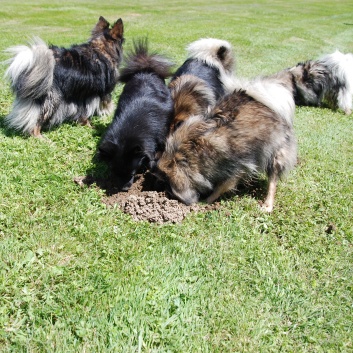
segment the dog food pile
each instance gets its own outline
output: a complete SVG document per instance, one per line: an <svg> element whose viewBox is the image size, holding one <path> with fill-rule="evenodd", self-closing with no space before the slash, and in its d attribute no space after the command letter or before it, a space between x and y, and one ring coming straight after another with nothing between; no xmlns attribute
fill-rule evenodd
<svg viewBox="0 0 353 353"><path fill-rule="evenodd" d="M95 178L91 176L74 178L74 181L80 186L96 184L100 188L105 190L106 195L102 200L106 205L111 206L117 204L122 211L130 215L136 221L147 221L151 223L156 223L160 224L167 223L180 223L190 212L202 212L219 209L221 204L217 202L210 205L200 203L189 206L185 205L177 200L170 198L168 194L164 191L164 185L160 184L152 175L148 173L137 175L131 188L126 192L119 192L109 179L105 180Z"/></svg>

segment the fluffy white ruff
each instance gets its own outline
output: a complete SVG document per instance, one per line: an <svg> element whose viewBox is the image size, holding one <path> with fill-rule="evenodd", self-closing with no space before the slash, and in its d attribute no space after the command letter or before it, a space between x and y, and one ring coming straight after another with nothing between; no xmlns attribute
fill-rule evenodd
<svg viewBox="0 0 353 353"><path fill-rule="evenodd" d="M40 115L41 107L37 104L31 99L18 99L16 98L13 104L12 110L11 110L10 114L5 117L5 123L12 128L16 130L20 130L25 133L29 134L35 129L38 119Z"/></svg>
<svg viewBox="0 0 353 353"><path fill-rule="evenodd" d="M233 49L230 43L224 40L217 39L213 38L203 38L189 44L186 49L188 54L188 58L197 59L203 61L209 65L217 68L221 71L225 71L225 73L231 73L234 71L235 61ZM226 48L224 59L220 60L219 56L217 55L220 48Z"/></svg>
<svg viewBox="0 0 353 353"><path fill-rule="evenodd" d="M233 78L224 78L224 83L226 90L230 93L240 89L245 90L247 94L259 102L276 112L289 126L293 125L295 110L295 104L292 93L279 82L275 79L258 77L250 80L231 77Z"/></svg>
<svg viewBox="0 0 353 353"><path fill-rule="evenodd" d="M339 90L337 100L337 104L339 108L343 110L346 114L350 114L352 110L353 86L353 56L351 53L345 54L341 53L338 49L334 53L326 55L320 58L318 62L326 66L339 81L344 84L344 88Z"/></svg>

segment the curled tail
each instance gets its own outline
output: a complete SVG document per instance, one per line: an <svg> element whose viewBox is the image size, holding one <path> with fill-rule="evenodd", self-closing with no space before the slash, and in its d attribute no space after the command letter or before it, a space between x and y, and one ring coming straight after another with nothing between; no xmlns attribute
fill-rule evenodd
<svg viewBox="0 0 353 353"><path fill-rule="evenodd" d="M203 38L189 44L187 48L188 57L193 59L197 59L203 61L209 65L218 68L221 72L223 71L228 75L233 73L235 65L235 58L231 44L227 41L213 38Z"/></svg>
<svg viewBox="0 0 353 353"><path fill-rule="evenodd" d="M227 88L230 92L241 89L246 91L246 93L254 99L270 108L277 114L290 126L292 126L295 112L295 105L292 91L290 87L285 87L281 81L275 78L268 76L270 77L258 77L251 80L236 78L229 80L229 84Z"/></svg>
<svg viewBox="0 0 353 353"><path fill-rule="evenodd" d="M171 71L174 64L164 57L155 53L151 54L148 53L148 44L146 39L140 39L134 43L134 50L129 54L125 60L125 67L120 70L120 81L125 83L134 75L140 72L154 72L163 79L165 79L173 74Z"/></svg>
<svg viewBox="0 0 353 353"><path fill-rule="evenodd" d="M5 74L11 83L11 87L17 98L21 99L36 99L46 94L51 87L53 82L53 74L55 62L53 54L46 44L39 38L34 38L32 42L27 45L22 45L8 48L6 51L14 56L6 62L9 66Z"/></svg>

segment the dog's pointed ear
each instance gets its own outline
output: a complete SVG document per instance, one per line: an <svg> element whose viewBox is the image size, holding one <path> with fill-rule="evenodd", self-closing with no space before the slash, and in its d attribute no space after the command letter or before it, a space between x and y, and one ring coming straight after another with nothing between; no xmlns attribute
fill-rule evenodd
<svg viewBox="0 0 353 353"><path fill-rule="evenodd" d="M124 28L122 19L120 17L114 24L111 30L110 31L110 35L111 35L113 39L121 39L123 38Z"/></svg>
<svg viewBox="0 0 353 353"><path fill-rule="evenodd" d="M98 21L96 25L92 31L92 32L93 35L97 35L103 32L105 29L109 28L109 22L102 16L100 16Z"/></svg>
<svg viewBox="0 0 353 353"><path fill-rule="evenodd" d="M116 147L114 143L110 141L104 141L99 147L97 156L98 156L99 159L104 161L108 161L112 159L114 155L115 147Z"/></svg>

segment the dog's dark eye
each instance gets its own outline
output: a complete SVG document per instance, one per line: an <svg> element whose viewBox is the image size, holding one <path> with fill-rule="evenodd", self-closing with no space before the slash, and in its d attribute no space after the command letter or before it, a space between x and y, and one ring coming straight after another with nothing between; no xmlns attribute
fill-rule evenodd
<svg viewBox="0 0 353 353"><path fill-rule="evenodd" d="M183 123L182 119L181 121L178 121L178 122L174 124L174 130L175 130L180 127Z"/></svg>

